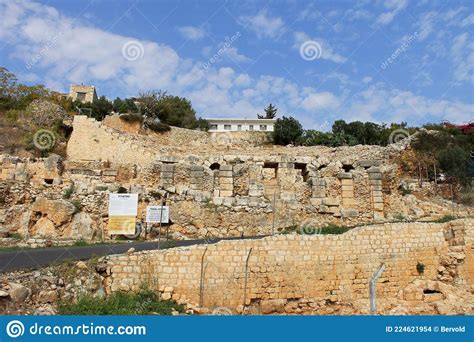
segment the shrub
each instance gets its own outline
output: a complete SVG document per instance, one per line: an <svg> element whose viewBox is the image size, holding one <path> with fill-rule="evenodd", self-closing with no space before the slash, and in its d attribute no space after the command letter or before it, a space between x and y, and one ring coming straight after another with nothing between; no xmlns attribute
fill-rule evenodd
<svg viewBox="0 0 474 342"><path fill-rule="evenodd" d="M23 112L20 110L11 109L6 112L5 115L7 119L13 122L16 122L21 114Z"/></svg>
<svg viewBox="0 0 474 342"><path fill-rule="evenodd" d="M150 290L143 289L138 293L134 293L116 292L104 299L100 299L90 295L82 296L75 304L68 301L61 301L58 305L58 314L63 315L148 315L152 314L161 315L171 315L173 307L177 312L184 312L184 306L179 304L172 300L160 300L158 296Z"/></svg>
<svg viewBox="0 0 474 342"><path fill-rule="evenodd" d="M169 125L159 122L145 122L145 127L155 132L162 133L171 130L171 128Z"/></svg>
<svg viewBox="0 0 474 342"><path fill-rule="evenodd" d="M122 194L128 193L128 190L124 187L120 186L117 190L117 193Z"/></svg>
<svg viewBox="0 0 474 342"><path fill-rule="evenodd" d="M273 140L275 144L281 145L296 144L302 137L304 132L302 126L299 121L291 117L287 117L283 116L282 118L277 120L274 126L273 136Z"/></svg>
<svg viewBox="0 0 474 342"><path fill-rule="evenodd" d="M80 201L76 199L74 200L73 200L70 202L74 205L75 209L75 212L78 212L82 210L82 205Z"/></svg>
<svg viewBox="0 0 474 342"><path fill-rule="evenodd" d="M23 237L20 233L16 232L12 233L8 233L8 237L16 240L22 240L23 238Z"/></svg>
<svg viewBox="0 0 474 342"><path fill-rule="evenodd" d="M425 265L422 263L418 262L416 266L416 271L417 269L418 274L420 274L420 275L424 273L425 269Z"/></svg>
<svg viewBox="0 0 474 342"><path fill-rule="evenodd" d="M120 119L126 122L131 123L140 123L140 125L143 121L144 120L142 115L138 113L131 113L127 114L123 114L119 116Z"/></svg>
<svg viewBox="0 0 474 342"><path fill-rule="evenodd" d="M432 222L439 223L444 223L457 219L457 217L452 215L444 215L444 216Z"/></svg>
<svg viewBox="0 0 474 342"><path fill-rule="evenodd" d="M75 184L71 184L69 187L64 190L63 197L65 199L70 199L75 190L74 185Z"/></svg>

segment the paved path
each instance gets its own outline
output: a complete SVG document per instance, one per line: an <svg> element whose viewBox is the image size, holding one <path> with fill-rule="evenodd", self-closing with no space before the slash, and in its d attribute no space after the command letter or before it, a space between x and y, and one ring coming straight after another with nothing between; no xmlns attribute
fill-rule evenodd
<svg viewBox="0 0 474 342"><path fill-rule="evenodd" d="M86 260L98 256L124 253L133 247L137 251L159 249L158 242L132 242L128 243L101 244L79 247L58 247L31 249L22 249L0 252L0 273L26 268L34 268L51 264L52 263L67 260ZM265 236L254 236L256 237L232 238L221 238L193 240L171 241L161 241L161 248L165 248L185 246L201 244L211 244L223 240L257 239Z"/></svg>

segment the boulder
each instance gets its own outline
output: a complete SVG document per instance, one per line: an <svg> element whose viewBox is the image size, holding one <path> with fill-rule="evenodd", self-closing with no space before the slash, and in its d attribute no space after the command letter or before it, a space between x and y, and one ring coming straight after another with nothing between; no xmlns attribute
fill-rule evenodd
<svg viewBox="0 0 474 342"><path fill-rule="evenodd" d="M270 299L268 300L262 300L260 303L261 313L263 314L278 313L284 313L285 309L286 299Z"/></svg>
<svg viewBox="0 0 474 342"><path fill-rule="evenodd" d="M95 230L94 227L94 223L90 215L84 212L77 212L72 218L70 226L70 238L82 238L86 240L90 240L93 238Z"/></svg>
<svg viewBox="0 0 474 342"><path fill-rule="evenodd" d="M52 221L55 225L59 226L63 224L71 221L72 216L76 210L74 206L71 202L64 200L51 200L44 198L38 198L34 203L32 207L33 213L41 213L42 216L47 218Z"/></svg>
<svg viewBox="0 0 474 342"><path fill-rule="evenodd" d="M41 303L53 303L58 300L58 296L57 291L53 290L49 290L44 291L40 291L38 295L38 301Z"/></svg>
<svg viewBox="0 0 474 342"><path fill-rule="evenodd" d="M51 238L56 236L56 230L54 225L52 221L47 218L40 218L32 228L31 231L31 235L36 236L48 238Z"/></svg>
<svg viewBox="0 0 474 342"><path fill-rule="evenodd" d="M30 290L26 287L21 284L17 283L9 283L9 295L12 300L16 303L20 303L25 301L30 294Z"/></svg>

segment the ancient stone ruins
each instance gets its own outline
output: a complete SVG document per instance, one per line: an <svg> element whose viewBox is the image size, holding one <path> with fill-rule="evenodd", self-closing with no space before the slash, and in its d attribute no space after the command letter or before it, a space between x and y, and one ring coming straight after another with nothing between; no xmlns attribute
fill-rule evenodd
<svg viewBox="0 0 474 342"><path fill-rule="evenodd" d="M474 223L472 208L424 196L431 187L402 177L399 159L409 146L409 139L388 146L318 147L274 146L266 143L268 138L264 132L212 133L176 128L161 134L145 131L137 124L125 122L117 116L109 116L102 122L77 114L72 125L73 131L67 145L67 159L54 154L42 159L22 158L2 154L0 181L0 238L3 245L35 247L70 244L78 240L98 241L116 239L108 233L108 194L113 191L139 194L138 220L144 219L146 205L165 203L170 208L169 236L175 240L222 237L250 237L262 235L275 235L259 239L241 239L208 244L110 256L101 259L98 265L80 266L81 276L69 281L49 268L31 272L21 271L5 275L6 282L0 292L0 301L23 286L25 295L20 300L31 310L60 298L74 298L82 291L105 294L115 291L136 291L144 284L170 298L186 303L196 313L207 313L218 307L225 307L233 313L258 314L278 313L295 314L369 314L369 282L374 272L383 264L384 269L376 287L378 302L377 312L385 314L453 314L474 313ZM338 235L317 235L317 228L330 224L359 227ZM156 239L157 227L150 227L146 234L143 227L139 238ZM447 214L458 216L458 220L442 223L432 222ZM411 194L400 191L402 184ZM32 288L32 283L47 284Z"/></svg>

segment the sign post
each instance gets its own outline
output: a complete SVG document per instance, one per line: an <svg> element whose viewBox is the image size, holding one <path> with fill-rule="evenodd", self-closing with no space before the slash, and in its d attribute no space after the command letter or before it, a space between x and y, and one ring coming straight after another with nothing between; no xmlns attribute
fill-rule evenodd
<svg viewBox="0 0 474 342"><path fill-rule="evenodd" d="M122 234L129 235L135 234L136 219L138 208L138 194L125 194L109 193L109 215L108 230L110 235Z"/></svg>

